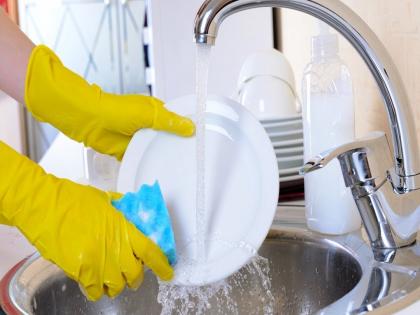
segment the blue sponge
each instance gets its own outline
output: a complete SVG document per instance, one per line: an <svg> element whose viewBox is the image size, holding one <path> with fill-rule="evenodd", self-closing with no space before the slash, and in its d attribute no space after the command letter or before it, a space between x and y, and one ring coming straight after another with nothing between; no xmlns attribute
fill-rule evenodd
<svg viewBox="0 0 420 315"><path fill-rule="evenodd" d="M128 193L118 200L112 201L112 205L124 214L125 218L130 221L144 234L151 239L162 249L171 265L175 264L177 259L176 254L175 240L172 228L170 217L163 198L158 181L156 181L153 186L147 185L142 185L137 193Z"/></svg>

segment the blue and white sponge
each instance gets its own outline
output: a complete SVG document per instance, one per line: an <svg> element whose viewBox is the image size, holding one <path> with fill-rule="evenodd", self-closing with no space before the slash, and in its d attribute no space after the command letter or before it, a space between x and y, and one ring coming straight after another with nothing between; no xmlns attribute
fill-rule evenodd
<svg viewBox="0 0 420 315"><path fill-rule="evenodd" d="M112 205L124 214L125 218L134 224L141 232L152 240L162 249L171 265L175 264L177 259L175 241L170 216L162 195L158 181L151 185L142 185L137 193L126 193L121 199L112 201Z"/></svg>

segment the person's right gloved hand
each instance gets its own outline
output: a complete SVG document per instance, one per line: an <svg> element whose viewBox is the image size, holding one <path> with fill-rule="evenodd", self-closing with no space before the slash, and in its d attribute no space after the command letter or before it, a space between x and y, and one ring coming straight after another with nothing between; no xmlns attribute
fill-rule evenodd
<svg viewBox="0 0 420 315"><path fill-rule="evenodd" d="M27 108L39 121L48 122L72 139L85 144L98 152L114 156L120 161L134 133L143 128L152 128L156 130L169 132L181 136L188 137L193 135L195 131L194 123L189 118L180 116L166 109L162 101L150 96L134 94L128 95L117 95L104 92L99 86L89 84L81 77L64 66L56 54L45 46L41 45L33 49L28 65L25 86L25 101Z"/></svg>
<svg viewBox="0 0 420 315"><path fill-rule="evenodd" d="M16 226L39 251L42 256L61 267L68 276L80 283L89 299L97 300L104 294L113 297L120 293L126 284L132 288L138 287L143 280L143 264L147 265L158 276L163 280L171 280L174 271L170 266L167 259L158 246L146 237L124 218L122 213L111 206L112 195L92 187L80 185L65 179L60 179L46 173L34 162L16 152L0 141L0 223Z"/></svg>

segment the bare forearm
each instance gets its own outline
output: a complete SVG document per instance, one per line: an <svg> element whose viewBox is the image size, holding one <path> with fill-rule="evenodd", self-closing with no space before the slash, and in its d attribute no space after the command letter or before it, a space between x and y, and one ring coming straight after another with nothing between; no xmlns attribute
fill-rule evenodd
<svg viewBox="0 0 420 315"><path fill-rule="evenodd" d="M4 11L0 7L0 89L18 101L23 104L24 100L25 77L29 58L34 45L29 39L8 17Z"/></svg>

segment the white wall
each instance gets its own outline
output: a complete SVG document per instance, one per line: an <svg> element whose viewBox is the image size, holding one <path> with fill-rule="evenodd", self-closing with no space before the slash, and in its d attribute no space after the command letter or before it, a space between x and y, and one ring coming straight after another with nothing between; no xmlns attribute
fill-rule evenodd
<svg viewBox="0 0 420 315"><path fill-rule="evenodd" d="M195 15L203 0L153 0L149 2L150 22L152 29L152 60L155 71L155 84L154 95L163 99L168 100L184 95L194 93L195 89L195 82L196 46L193 41L193 30ZM243 62L248 54L260 49L273 48L273 31L272 10L268 8L260 8L241 12L226 19L221 28L212 55L209 82L209 93L231 96L235 90L238 73Z"/></svg>
<svg viewBox="0 0 420 315"><path fill-rule="evenodd" d="M20 105L16 101L5 94L0 90L0 140L6 143L12 147L19 152L24 152L24 136L22 118Z"/></svg>
<svg viewBox="0 0 420 315"><path fill-rule="evenodd" d="M398 1L392 0L340 0L353 10L370 26L389 52L400 73L406 88L416 125L417 134L420 135L420 79L420 0L402 0ZM356 128L356 134L359 138L374 130L388 130L386 111L376 83L364 62L355 50L345 39L340 36L340 55L349 66L353 80L355 100ZM310 58L310 36L317 34L317 23L316 19L300 12L282 9L282 32L284 53L292 64L299 86L301 81L303 70ZM420 137L418 139L420 147Z"/></svg>

